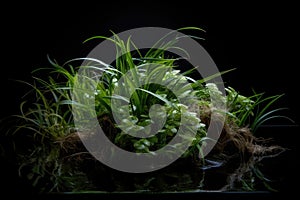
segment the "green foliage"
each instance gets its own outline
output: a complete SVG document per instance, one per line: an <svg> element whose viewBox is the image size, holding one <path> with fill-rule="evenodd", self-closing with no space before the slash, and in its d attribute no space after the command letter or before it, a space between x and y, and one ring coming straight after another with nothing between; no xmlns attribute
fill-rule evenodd
<svg viewBox="0 0 300 200"><path fill-rule="evenodd" d="M276 115L274 114L285 109L287 108L277 108L272 110L268 110L277 100L284 95L277 95L264 97L264 93L258 93L258 94L254 92L254 96L246 97L240 94L231 87L226 88L227 94L227 99L228 115L236 120L237 124L241 127L245 126L249 126L252 132L255 133L258 127L267 121L276 118L285 118L288 120L294 122L289 118L282 115Z"/></svg>
<svg viewBox="0 0 300 200"><path fill-rule="evenodd" d="M116 45L116 60L114 66L89 58L74 59L62 65L48 59L52 67L35 70L34 74L42 70L50 75L46 78L34 77L34 83L21 82L28 85L32 90L24 97L34 101L23 101L20 105L20 114L14 116L18 123L7 130L7 135L18 137L25 133L28 141L25 152L16 145L16 150L18 155L20 176L27 177L41 192L64 191L73 191L84 190L93 188L92 183L87 179L86 172L80 167L85 163L80 159L69 160L70 157L77 158L87 153L84 148L74 145L78 140L72 114L72 105L79 104L72 97L72 92L74 85L78 80L77 71L71 64L81 60L92 63L86 66L77 66L83 69L92 69L102 75L95 80L91 80L86 76L90 83L95 83L96 87L91 89L94 94L87 93L80 99L88 99L94 96L96 116L111 141L126 150L141 153L151 153L165 146L177 133L183 117L189 124L185 127L185 133L182 137L191 141L191 147L183 154L182 158L191 158L198 162L201 154L201 146L205 140L209 139L206 134L207 124L202 121L199 114L199 109L206 107L212 110L217 109L211 102L211 96L216 102L227 105L228 110L219 110L220 113L226 113L228 125L233 121L240 127L249 126L254 133L259 126L270 119L283 116L273 114L281 109L268 110L282 95L277 95L263 98L263 94L255 94L249 98L241 95L231 87L226 88L227 93L225 97L218 89L217 85L212 83L203 84L207 81L230 71L226 71L201 80L195 80L189 77L187 72L182 72L176 64L177 58L171 57L167 54L168 49L177 47L178 38L162 44L158 41L154 46L144 54L137 49L130 37L124 42L115 33L113 38L98 36L90 39L108 39ZM133 137L127 133L138 135L142 132L149 134L155 130L154 121L160 128L156 135L146 138ZM193 137L190 133L194 128L198 131ZM194 26L179 30L189 29L198 30ZM246 188L255 189L243 182ZM159 80L163 85L155 84ZM118 106L113 107L112 101ZM125 88L119 83L125 83ZM181 146L174 146L174 150ZM140 86L136 83L145 83ZM117 115L113 116L113 110ZM132 47L136 50L131 51Z"/></svg>

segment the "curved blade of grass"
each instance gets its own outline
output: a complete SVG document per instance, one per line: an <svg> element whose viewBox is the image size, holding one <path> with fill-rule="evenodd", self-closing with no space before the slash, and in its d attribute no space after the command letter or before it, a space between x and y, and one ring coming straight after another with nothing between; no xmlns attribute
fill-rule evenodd
<svg viewBox="0 0 300 200"><path fill-rule="evenodd" d="M234 68L227 70L217 73L216 73L205 78L201 79L197 81L198 84L202 84L211 80L215 78L223 75L236 69L237 68Z"/></svg>
<svg viewBox="0 0 300 200"><path fill-rule="evenodd" d="M127 102L125 103L130 103L130 100L122 96L118 95L115 95L111 96L107 96L102 98L112 99L121 100Z"/></svg>
<svg viewBox="0 0 300 200"><path fill-rule="evenodd" d="M270 99L272 100L265 106L264 107L256 116L258 117L256 118L260 118L271 105L274 104L275 100L276 101L284 95L282 93L281 95L277 95L268 97L260 101L259 102L260 105L261 103L266 101Z"/></svg>
<svg viewBox="0 0 300 200"><path fill-rule="evenodd" d="M279 109L275 109L270 111L266 113L260 117L259 118L255 118L255 120L252 124L251 126L251 130L252 130L254 134L258 128L264 123L267 121L271 120L269 119L279 118L283 118L288 120L294 123L294 121L290 118L286 116L280 115L274 115L272 117L272 114L275 114L274 113L282 110L286 110L288 108L277 108ZM271 117L268 117L269 116Z"/></svg>
<svg viewBox="0 0 300 200"><path fill-rule="evenodd" d="M153 49L158 49L163 47L159 47L162 46L158 44L160 43L169 36L174 33L178 31L189 30L199 30L205 32L203 29L196 27L183 27L181 28L180 28L176 30L171 31L164 36L159 39L147 53L146 56L147 58L148 52L149 54L152 50L153 52ZM175 40L174 38L172 42L172 40L170 41L174 44L176 43L178 39L176 41L176 37ZM169 45L171 44L170 42Z"/></svg>
<svg viewBox="0 0 300 200"><path fill-rule="evenodd" d="M17 81L22 83L28 85L34 89L34 90L42 100L43 104L44 105L46 109L49 109L50 108L47 100L44 95L41 91L41 90L36 87L36 86L25 81L19 80L17 80Z"/></svg>
<svg viewBox="0 0 300 200"><path fill-rule="evenodd" d="M201 31L206 32L205 30L198 27L188 26L190 27L186 27L178 28L177 31L188 30L197 30Z"/></svg>
<svg viewBox="0 0 300 200"><path fill-rule="evenodd" d="M136 88L136 90L140 90L149 94L157 98L166 103L166 104L171 106L173 104L165 98L164 98L161 96L150 91L140 88Z"/></svg>
<svg viewBox="0 0 300 200"><path fill-rule="evenodd" d="M91 40L98 39L104 39L112 42L118 45L119 46L121 45L114 39L109 37L103 36L94 36L92 37L91 37L83 41L83 43L85 43Z"/></svg>

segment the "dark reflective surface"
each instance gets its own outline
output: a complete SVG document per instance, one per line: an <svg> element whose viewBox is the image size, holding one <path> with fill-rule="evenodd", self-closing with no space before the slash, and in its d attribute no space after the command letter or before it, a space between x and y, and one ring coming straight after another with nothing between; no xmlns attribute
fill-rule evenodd
<svg viewBox="0 0 300 200"><path fill-rule="evenodd" d="M276 157L268 157L259 162L241 163L236 159L231 159L230 162L224 162L207 158L204 165L197 165L187 160L179 160L171 165L161 170L149 173L139 174L132 174L116 171L104 166L100 163L93 160L86 162L85 169L88 175L88 179L93 183L93 187L82 192L87 193L112 193L146 193L171 193L175 192L184 193L221 192L260 192L273 193L275 190L281 194L290 193L297 191L298 169L296 160L298 151L296 141L293 136L300 131L298 126L269 126L260 128L257 134L262 137L269 138L273 138L274 143L289 149ZM13 160L8 159L3 161L1 167L1 182L3 185L4 191L13 193L20 192L28 194L37 192L27 183L18 178ZM262 174L265 179L262 179ZM236 181L240 177L241 179Z"/></svg>

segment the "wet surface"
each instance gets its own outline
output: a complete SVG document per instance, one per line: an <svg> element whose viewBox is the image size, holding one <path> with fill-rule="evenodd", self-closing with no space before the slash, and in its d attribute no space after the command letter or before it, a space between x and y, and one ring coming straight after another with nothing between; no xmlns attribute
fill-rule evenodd
<svg viewBox="0 0 300 200"><path fill-rule="evenodd" d="M165 168L154 172L139 174L133 174L116 171L104 166L98 162L94 161L87 163L88 178L93 183L93 187L80 193L132 193L199 193L206 192L213 193L222 191L222 193L227 192L260 192L267 193L277 191L283 194L297 192L297 184L293 184L299 180L298 163L296 160L298 154L297 140L293 139L294 135L299 132L299 126L274 126L270 127L264 127L260 128L257 135L266 138L272 137L274 143L289 149L277 156L266 158L254 165L249 165L248 170L244 170L246 165L241 166L237 159L232 159L228 162L207 158L204 165L197 165L186 160L180 160ZM4 191L13 193L18 192L31 193L31 186L19 179L13 171L13 159L6 165L2 165L6 171L1 170L2 183ZM240 181L235 181L233 185L232 179L238 178L237 174L243 175Z"/></svg>

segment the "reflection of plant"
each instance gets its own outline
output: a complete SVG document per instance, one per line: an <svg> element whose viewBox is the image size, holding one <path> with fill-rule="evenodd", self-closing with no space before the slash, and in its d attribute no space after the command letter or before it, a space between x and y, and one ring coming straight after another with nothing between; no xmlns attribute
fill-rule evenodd
<svg viewBox="0 0 300 200"><path fill-rule="evenodd" d="M242 96L229 86L225 97L214 83L203 84L210 78L203 80L195 80L189 77L187 72L180 74L180 70L176 65L177 59L167 55L168 49L175 46L177 39L151 49L144 54L137 49L132 53L129 48L135 45L130 39L123 41L115 34L113 39L102 37L97 37L111 40L116 44L117 52L115 66L108 65L100 61L87 58L73 60L61 66L54 62L50 61L53 67L49 70L51 75L46 80L36 77L34 84L26 83L33 89L31 94L34 101L29 103L25 101L20 104L21 114L15 116L18 120L18 124L7 131L8 135L15 138L19 164L19 173L31 181L33 185L41 191L61 191L98 190L87 166L94 166L94 160L84 148L77 134L77 130L74 126L71 110L72 104L79 104L71 98L71 92L78 77L76 70L71 64L77 60L90 61L91 66L81 66L101 72L101 76L93 89L96 114L99 122L109 139L117 145L129 151L144 153L150 153L165 146L176 134L180 125L182 115L197 131L196 136L191 137L188 130L192 127L185 127L186 132L182 137L191 139L191 146L181 158L191 160L197 164L204 165L218 162L200 160L201 146L208 138L206 134L212 112L217 111L222 118L226 117L225 124L219 141L210 155L213 159L221 159L227 161L236 155L241 155L241 165L234 174L225 188L232 189L233 182L239 182L247 189L256 189L253 183L250 187L246 178L241 178L252 170L258 178L263 179L263 175L253 166L265 156L272 154L277 154L284 149L280 147L264 147L253 134L261 124L268 120L279 116L273 114L281 109L269 110L270 106L282 96L280 95L263 98L263 94L255 94L250 97ZM152 123L161 119L166 119L156 135L146 138L139 138L131 136L125 133L149 133L155 128ZM227 105L228 110L220 110L211 103L211 96L218 102ZM121 87L119 82L122 76L130 71L132 76L124 80L127 88ZM186 100L184 103L178 101L178 97L168 88L172 88L180 96ZM162 80L164 86L151 83L151 80ZM123 90L134 91L130 97L126 97L122 92L131 93ZM247 156L254 159L248 166L245 160ZM105 172L105 167L100 167L96 173ZM137 87L136 82L150 83ZM129 115L123 115L122 110L129 110ZM113 117L113 111L118 113L119 119ZM87 93L82 98L91 98L91 94ZM112 108L112 102L117 102L117 108ZM114 91L121 91L117 96ZM174 145L174 149L180 147ZM147 185L152 181L148 180ZM187 82L192 84L183 84Z"/></svg>

